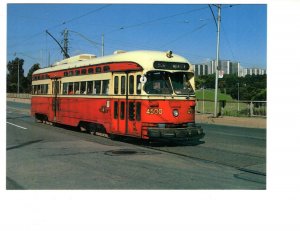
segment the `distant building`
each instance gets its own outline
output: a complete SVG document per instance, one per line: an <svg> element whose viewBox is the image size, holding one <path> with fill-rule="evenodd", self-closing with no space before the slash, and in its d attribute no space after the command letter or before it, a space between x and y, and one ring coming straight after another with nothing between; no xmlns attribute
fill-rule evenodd
<svg viewBox="0 0 300 231"><path fill-rule="evenodd" d="M223 74L234 74L238 76L239 77L243 77L247 75L261 75L266 74L266 70L265 69L255 68L243 68L240 64L239 62L233 62L229 60L219 60L219 67L222 72L223 70ZM216 60L213 60L208 62L199 64L194 64L195 76L199 76L211 74L214 74L216 70Z"/></svg>

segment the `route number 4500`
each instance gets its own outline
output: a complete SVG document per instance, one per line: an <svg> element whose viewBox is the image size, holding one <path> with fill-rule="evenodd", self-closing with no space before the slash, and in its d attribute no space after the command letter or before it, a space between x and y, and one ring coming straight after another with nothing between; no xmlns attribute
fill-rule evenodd
<svg viewBox="0 0 300 231"><path fill-rule="evenodd" d="M162 114L163 112L164 111L160 108L148 108L146 112L148 114Z"/></svg>

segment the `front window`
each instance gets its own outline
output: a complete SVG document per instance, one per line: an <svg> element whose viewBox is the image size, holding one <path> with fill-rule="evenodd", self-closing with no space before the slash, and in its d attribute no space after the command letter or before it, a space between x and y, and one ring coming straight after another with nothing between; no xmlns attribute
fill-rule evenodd
<svg viewBox="0 0 300 231"><path fill-rule="evenodd" d="M173 73L162 71L155 71L153 72L148 72L146 76L147 77L147 81L144 86L144 89L147 94L170 94L174 93L178 95L187 95L194 94L194 91L189 81L189 78L188 73L184 72L177 72Z"/></svg>
<svg viewBox="0 0 300 231"><path fill-rule="evenodd" d="M146 76L147 77L147 81L144 86L144 89L147 94L172 94L172 89L169 78L169 74L168 72L158 71L156 72L148 72Z"/></svg>
<svg viewBox="0 0 300 231"><path fill-rule="evenodd" d="M170 76L172 83L172 84L175 94L181 95L190 94L194 94L194 91L189 81L189 79L187 73L177 72L179 73L172 73Z"/></svg>

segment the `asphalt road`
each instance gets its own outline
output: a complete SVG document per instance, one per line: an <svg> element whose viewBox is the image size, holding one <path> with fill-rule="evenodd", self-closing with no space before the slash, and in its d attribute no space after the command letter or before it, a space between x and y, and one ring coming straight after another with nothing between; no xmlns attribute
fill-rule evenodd
<svg viewBox="0 0 300 231"><path fill-rule="evenodd" d="M266 189L266 173L265 169L266 157L266 130L213 125L203 125L206 136L201 142L179 143L141 143L140 140L122 138L118 140L112 140L102 137L90 135L65 126L52 126L36 122L29 115L30 105L7 102L7 189Z"/></svg>

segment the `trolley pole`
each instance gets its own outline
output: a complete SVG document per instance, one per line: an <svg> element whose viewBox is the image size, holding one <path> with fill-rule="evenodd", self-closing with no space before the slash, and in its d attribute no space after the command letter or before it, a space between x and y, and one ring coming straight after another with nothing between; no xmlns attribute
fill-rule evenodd
<svg viewBox="0 0 300 231"><path fill-rule="evenodd" d="M218 86L218 82L219 68L220 70L219 63L219 46L220 34L220 30L221 12L221 4L217 4L219 5L216 5L218 9L217 26L217 48L216 55L215 74L215 98L214 113L214 117L217 117L217 106Z"/></svg>

